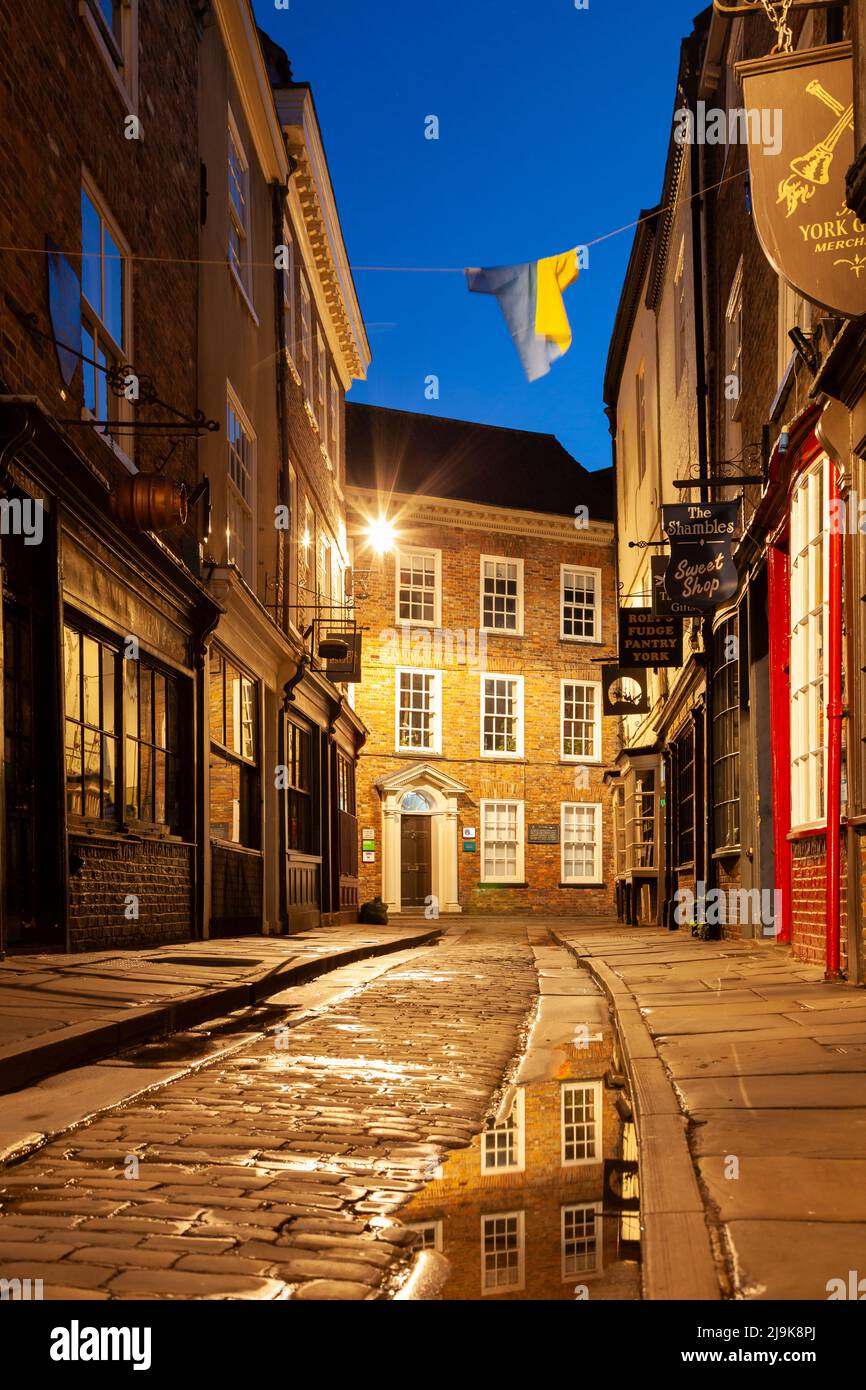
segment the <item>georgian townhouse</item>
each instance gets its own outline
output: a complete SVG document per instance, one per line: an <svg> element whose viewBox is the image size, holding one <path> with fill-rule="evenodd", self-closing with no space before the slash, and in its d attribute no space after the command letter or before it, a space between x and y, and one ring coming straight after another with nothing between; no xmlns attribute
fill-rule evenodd
<svg viewBox="0 0 866 1390"><path fill-rule="evenodd" d="M553 437L360 405L347 406L348 495L356 611L363 633L363 678L356 707L371 731L359 763L358 808L362 844L361 897L382 896L393 913L536 912L552 914L609 913L612 900L612 843L604 815L603 773L614 754L614 721L602 714L601 663L613 652L615 601L610 474L585 471Z"/></svg>
<svg viewBox="0 0 866 1390"><path fill-rule="evenodd" d="M344 498L343 395L353 379L364 376L370 354L351 277L310 87L294 81L286 54L254 25L248 0L215 0L202 36L199 116L202 196L199 383L202 408L225 424L202 441L199 468L210 484L211 525L203 539L208 586L225 610L209 646L208 683L209 756L205 773L210 847L205 872L206 922L212 935L283 931L354 916L357 908L357 836L354 815L354 770L363 729L349 702L346 680L356 679ZM341 661L325 655L328 639L343 647Z"/></svg>
<svg viewBox="0 0 866 1390"><path fill-rule="evenodd" d="M201 922L202 803L196 773L205 642L220 609L183 561L196 548L189 489L197 472L196 269L198 246L198 159L195 123L200 5L170 0L44 0L0 13L0 43L6 58L1 112L3 198L0 204L0 489L2 493L2 714L6 775L0 793L0 948L80 950L186 939Z"/></svg>

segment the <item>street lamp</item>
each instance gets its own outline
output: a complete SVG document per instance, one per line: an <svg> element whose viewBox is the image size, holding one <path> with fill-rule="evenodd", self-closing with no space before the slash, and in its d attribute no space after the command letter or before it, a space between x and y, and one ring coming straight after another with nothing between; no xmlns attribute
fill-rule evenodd
<svg viewBox="0 0 866 1390"><path fill-rule="evenodd" d="M394 523L382 515L370 523L366 532L369 543L378 555L383 555L394 548L396 533Z"/></svg>

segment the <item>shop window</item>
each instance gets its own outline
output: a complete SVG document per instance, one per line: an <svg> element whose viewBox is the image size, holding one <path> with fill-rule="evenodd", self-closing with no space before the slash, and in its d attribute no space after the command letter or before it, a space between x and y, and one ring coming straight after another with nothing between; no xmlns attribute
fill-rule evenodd
<svg viewBox="0 0 866 1390"><path fill-rule="evenodd" d="M615 876L620 876L625 873L627 866L626 802L625 793L625 786L619 785L614 788L613 801L613 833L615 864Z"/></svg>
<svg viewBox="0 0 866 1390"><path fill-rule="evenodd" d="M713 764L714 838L716 850L738 847L740 835L739 814L739 678L738 627L737 618L731 618L715 632L713 642Z"/></svg>
<svg viewBox="0 0 866 1390"><path fill-rule="evenodd" d="M626 822L628 865L630 869L655 868L655 820L657 791L655 769L635 769L629 773L626 813Z"/></svg>
<svg viewBox="0 0 866 1390"><path fill-rule="evenodd" d="M356 815L356 794L355 769L353 761L343 754L338 752L337 758L339 810L351 815Z"/></svg>
<svg viewBox="0 0 866 1390"><path fill-rule="evenodd" d="M313 804L314 778L312 732L289 720L286 727L287 761L287 848L303 853L314 853L316 848L316 838L313 814Z"/></svg>
<svg viewBox="0 0 866 1390"><path fill-rule="evenodd" d="M258 744L258 685L247 676L216 647L212 647L210 654L209 687L210 724L210 834L214 838L254 849L260 848L260 778Z"/></svg>
<svg viewBox="0 0 866 1390"><path fill-rule="evenodd" d="M695 857L695 745L694 728L690 727L676 740L677 758L677 865L682 866L693 864Z"/></svg>
<svg viewBox="0 0 866 1390"><path fill-rule="evenodd" d="M124 659L116 645L67 624L64 629L64 659L67 810L70 815L119 823L122 787L123 819L177 833L183 833L179 749L179 681L145 660Z"/></svg>
<svg viewBox="0 0 866 1390"><path fill-rule="evenodd" d="M790 540L790 693L791 823L794 828L822 823L825 817L826 679L823 642L827 627L827 557L825 522L828 511L829 462L824 455L796 482L791 503Z"/></svg>

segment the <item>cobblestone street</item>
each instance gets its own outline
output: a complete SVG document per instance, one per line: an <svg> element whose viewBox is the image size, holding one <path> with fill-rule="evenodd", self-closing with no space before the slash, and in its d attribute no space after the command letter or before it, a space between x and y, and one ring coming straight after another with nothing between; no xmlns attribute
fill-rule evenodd
<svg viewBox="0 0 866 1390"><path fill-rule="evenodd" d="M363 982L322 1006L322 983L287 992L249 1018L251 1031L229 1053L68 1131L6 1171L2 1183L0 1275L43 1280L45 1298L137 1298L362 1299L388 1297L406 1271L412 1235L387 1220L435 1172L446 1150L465 1147L480 1126L529 1022L537 978L525 928L516 922L453 927L438 944L378 963ZM305 996L313 1008L298 1022ZM197 1056L190 1034L190 1062Z"/></svg>

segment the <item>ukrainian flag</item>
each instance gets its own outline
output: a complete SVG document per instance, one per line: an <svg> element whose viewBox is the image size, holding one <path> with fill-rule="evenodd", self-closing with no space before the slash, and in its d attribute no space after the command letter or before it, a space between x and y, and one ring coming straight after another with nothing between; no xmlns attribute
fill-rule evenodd
<svg viewBox="0 0 866 1390"><path fill-rule="evenodd" d="M506 321L528 380L534 381L548 372L551 364L565 353L571 345L572 336L562 297L563 291L578 278L577 248L570 251L529 263L483 269L470 269L465 272L470 291L495 295Z"/></svg>

